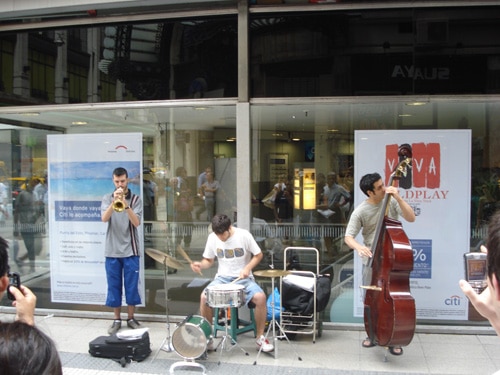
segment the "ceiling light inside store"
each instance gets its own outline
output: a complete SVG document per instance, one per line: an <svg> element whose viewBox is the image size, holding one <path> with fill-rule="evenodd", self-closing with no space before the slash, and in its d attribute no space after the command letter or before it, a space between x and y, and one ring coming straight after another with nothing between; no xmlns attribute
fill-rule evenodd
<svg viewBox="0 0 500 375"><path fill-rule="evenodd" d="M76 121L72 122L72 125L85 125L89 124L85 121Z"/></svg>
<svg viewBox="0 0 500 375"><path fill-rule="evenodd" d="M41 114L38 112L24 112L26 113L21 113L22 116L38 116Z"/></svg>
<svg viewBox="0 0 500 375"><path fill-rule="evenodd" d="M236 137L227 137L226 140L228 142L234 142L236 141Z"/></svg>
<svg viewBox="0 0 500 375"><path fill-rule="evenodd" d="M422 106L427 104L427 102L421 101L414 101L416 102L411 102L405 103L405 105L410 106Z"/></svg>
<svg viewBox="0 0 500 375"><path fill-rule="evenodd" d="M398 117L412 117L412 115L410 114L402 114L398 115Z"/></svg>

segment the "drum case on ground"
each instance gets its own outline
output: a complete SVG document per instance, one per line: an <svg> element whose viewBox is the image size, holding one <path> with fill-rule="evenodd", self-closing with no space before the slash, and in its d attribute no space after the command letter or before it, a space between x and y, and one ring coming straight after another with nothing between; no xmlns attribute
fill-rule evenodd
<svg viewBox="0 0 500 375"><path fill-rule="evenodd" d="M132 361L141 361L147 358L151 354L150 344L150 340L148 332L145 332L140 338L128 339L120 339L115 334L108 336L100 336L89 342L89 353L95 357L108 358L117 360L124 365Z"/></svg>

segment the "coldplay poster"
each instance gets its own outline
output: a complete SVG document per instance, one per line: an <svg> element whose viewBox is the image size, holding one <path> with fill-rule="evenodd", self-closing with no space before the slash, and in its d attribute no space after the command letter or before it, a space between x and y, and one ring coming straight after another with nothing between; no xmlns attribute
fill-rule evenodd
<svg viewBox="0 0 500 375"><path fill-rule="evenodd" d="M413 269L410 274L410 291L415 300L417 319L465 320L468 315L468 300L462 293L458 283L464 276L463 254L470 251L470 218L471 130L427 130L393 130L355 131L355 181L359 182L363 175L376 172L380 174L387 186L391 175L404 157L397 153L403 145L411 150L411 165L406 174L394 180L392 185L397 187L399 194L413 209L417 219L410 223L399 217L404 231L410 241L413 254ZM354 260L354 316L363 317L363 267L361 258L355 253ZM355 208L367 198L358 187L355 191ZM357 242L363 242L360 234Z"/></svg>

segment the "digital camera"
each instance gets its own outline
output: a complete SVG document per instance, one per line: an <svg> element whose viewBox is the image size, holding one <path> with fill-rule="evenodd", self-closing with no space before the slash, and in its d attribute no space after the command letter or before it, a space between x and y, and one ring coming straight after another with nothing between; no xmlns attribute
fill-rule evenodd
<svg viewBox="0 0 500 375"><path fill-rule="evenodd" d="M487 257L486 253L478 252L470 252L464 254L465 273L465 277L471 286L475 289L477 293L481 293L485 289L487 285Z"/></svg>
<svg viewBox="0 0 500 375"><path fill-rule="evenodd" d="M9 272L8 277L9 275L9 287L12 286L16 287L16 288L20 289L21 283L20 277L19 273L15 272ZM15 298L13 294L8 289L7 292L8 299L13 300L15 300Z"/></svg>

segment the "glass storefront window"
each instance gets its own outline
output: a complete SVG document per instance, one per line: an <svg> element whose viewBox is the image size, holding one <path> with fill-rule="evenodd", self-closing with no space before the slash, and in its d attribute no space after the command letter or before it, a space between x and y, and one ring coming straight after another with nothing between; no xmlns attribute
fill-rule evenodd
<svg viewBox="0 0 500 375"><path fill-rule="evenodd" d="M491 124L500 107L493 100L476 98L450 99L440 100L398 97L387 99L377 99L330 101L323 103L313 100L303 100L292 105L286 100L254 101L251 109L252 147L252 192L256 199L252 209L254 234L262 236L264 232L259 222L266 222L270 228L264 244L269 255L261 266L268 267L270 262L279 269L296 262L295 266L315 271L314 257L300 261L282 258L280 250L288 246L299 247L314 247L321 251L319 262L321 273L333 273L333 285L330 303L324 314L326 321L352 322L352 296L353 252L343 243L344 230L353 206L351 201L339 216L326 219L318 211L322 202L321 194L331 172L336 173L338 183L352 194L358 187L358 181L354 181L354 131L359 130L471 129L472 153L471 202L462 202L466 207L470 205L471 219L470 224L471 244L462 251L477 251L478 244L485 239L487 216L497 204L499 198L499 181L497 157L488 144L498 131ZM289 203L282 199L278 205L269 203L267 197L277 184L288 187L293 198ZM342 314L334 313L339 308Z"/></svg>
<svg viewBox="0 0 500 375"><path fill-rule="evenodd" d="M54 309L107 311L105 307L51 302L50 263L56 255L50 254L49 241L52 231L57 230L49 225L49 217L54 214L54 208L47 206L46 195L40 194L38 215L40 228L35 237L34 261L27 258L27 240L15 232L14 215L15 199L19 193L39 189L29 184L33 177L39 180L47 192L47 172L50 167L47 157L47 134L93 134L97 137L103 133L140 132L143 138L143 161L144 197L144 247L161 251L175 258L183 259L175 250L181 245L193 259L200 259L208 231L208 224L213 212L223 212L234 218L237 204L235 179L236 167L235 119L236 115L235 101L222 102L213 100L170 105L159 103L153 106L117 105L103 105L98 108L83 106L61 108L48 106L3 112L0 116L1 154L0 166L2 197L1 235L10 241L11 270L20 272L23 282L37 293L39 308ZM215 270L206 271L202 277L194 274L184 263L182 269L168 267L170 313L181 315L198 307L200 288L186 289L190 283L202 283L214 276ZM146 253L145 259L146 305L142 313L165 313L164 272L163 265ZM198 186L198 176L209 167L220 186L213 209L205 204L201 190ZM189 202L186 209L182 205L183 200ZM114 188L110 178L110 192ZM26 126L8 125L22 123ZM1 303L8 306L9 300Z"/></svg>
<svg viewBox="0 0 500 375"><path fill-rule="evenodd" d="M343 235L350 209L335 223L326 222L314 208L323 183L321 178L327 180L329 172L336 172L339 182L349 191L357 190L357 182L353 180L354 134L355 130L471 129L472 143L471 201L463 203L471 206L470 234L472 251L485 237L485 204L498 202L498 157L491 140L497 138L497 128L491 125L499 115L500 109L494 98L486 97L441 98L394 97L385 99L345 100L328 99L304 100L299 104L292 100L254 101L250 107L251 127L251 152L252 232L266 255L259 268L282 267L294 259L283 259L282 252L285 246L314 246L320 251L320 271L332 274L333 289L330 302L323 316L324 321L352 321L352 316L331 316L332 307L345 302L345 292L353 289L351 282L353 256L343 243ZM47 171L46 135L66 133L117 133L126 131L143 133L143 158L144 172L156 185L155 208L145 220L145 247L159 249L181 260L175 249L179 243L194 260L200 258L208 230L208 219L203 200L198 196L197 177L210 166L225 190L216 203L217 212L224 212L236 219L236 207L245 207L249 202L237 202L236 165L236 101L209 101L159 103L139 106L128 102L121 105L49 107L11 108L0 110L2 142L2 177L8 192L3 204L9 214L3 217L2 235L11 241L11 260L26 253L22 238L13 236L12 205L16 193L25 189L25 179L34 176L44 178ZM87 311L89 305L55 304L50 302L50 269L48 240L52 229L45 220L44 232L40 232L34 271L28 261L19 267L24 281L39 293L39 308L78 310ZM201 284L215 274L215 267L199 278L187 268L179 270L169 267L168 275L172 314L183 315L198 304L199 289L186 289L192 282ZM146 306L141 312L159 314L164 313L163 271L161 263L146 257ZM178 220L175 215L170 194L175 191L174 179L179 175L187 181L193 203L191 214L192 221ZM292 196L292 211L280 218L263 200L276 184L284 184ZM315 193L309 197L295 194L306 183L311 184ZM300 266L306 268L314 267L314 262L302 260ZM302 180L297 185L297 169ZM96 306L92 309L107 311L102 307Z"/></svg>

